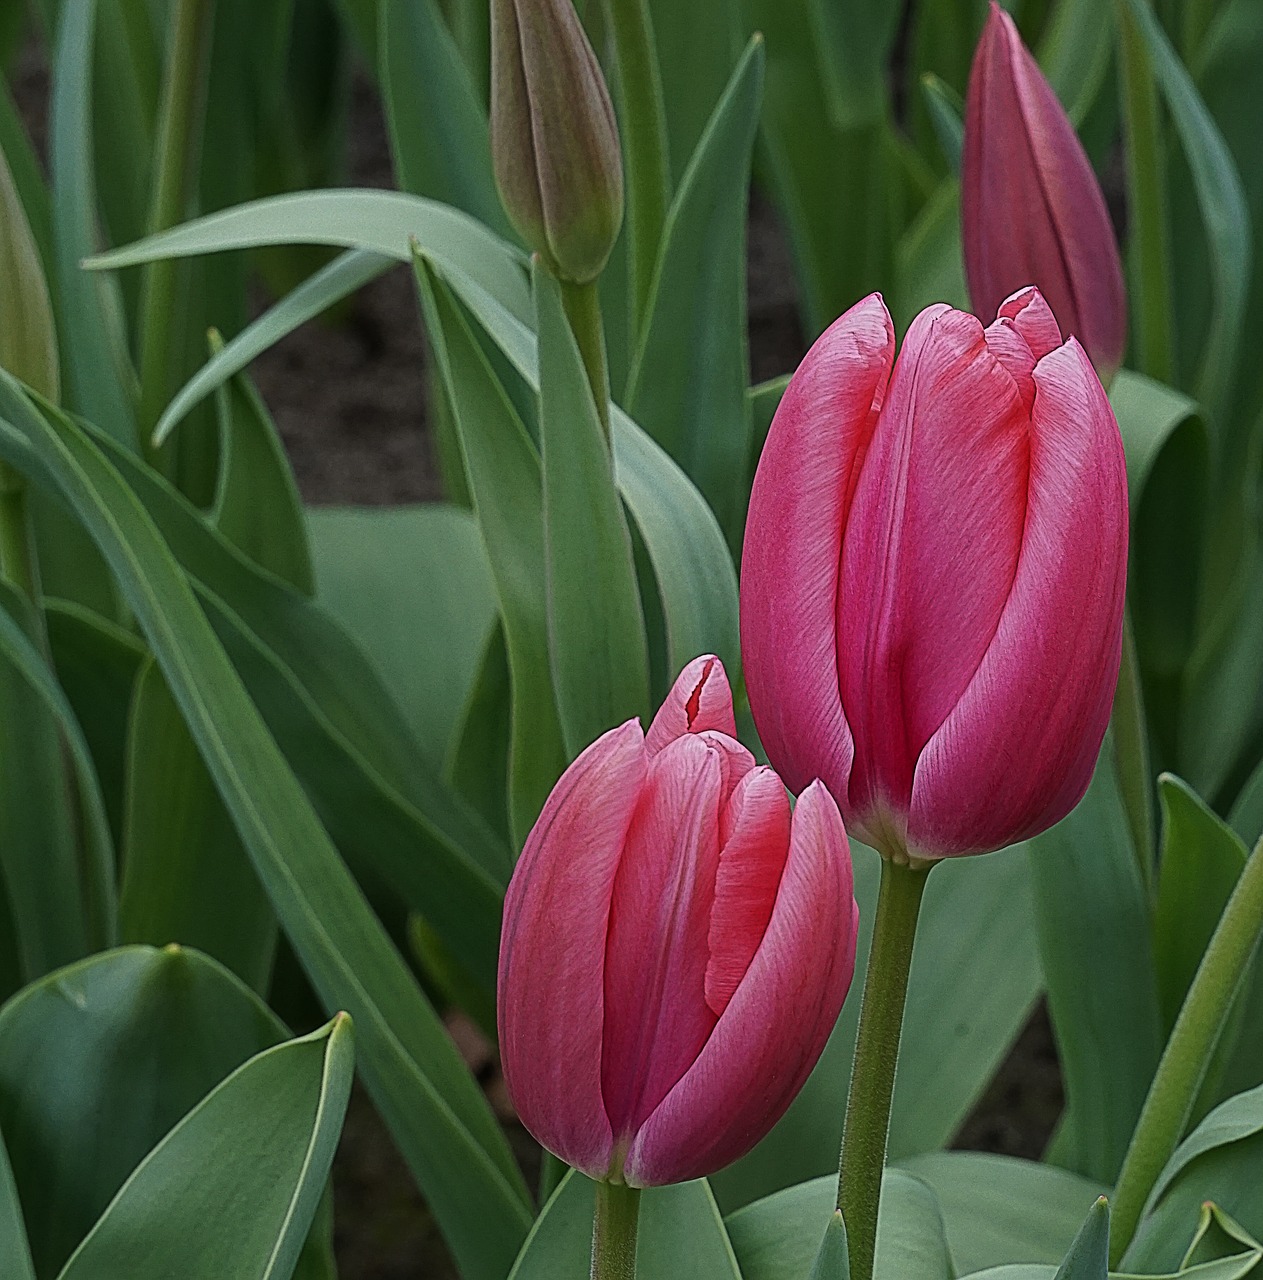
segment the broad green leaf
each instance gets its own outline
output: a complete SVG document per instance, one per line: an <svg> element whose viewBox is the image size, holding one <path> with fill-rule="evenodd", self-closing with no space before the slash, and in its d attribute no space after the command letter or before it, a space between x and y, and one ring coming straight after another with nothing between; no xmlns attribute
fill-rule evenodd
<svg viewBox="0 0 1263 1280"><path fill-rule="evenodd" d="M642 1192L637 1247L637 1271L644 1277L686 1275L697 1280L751 1280L738 1269L728 1237L707 1183L703 1180L646 1190ZM509 1280L546 1280L586 1274L590 1257L595 1185L581 1174L570 1170L554 1192L536 1222L509 1276Z"/></svg>
<svg viewBox="0 0 1263 1280"><path fill-rule="evenodd" d="M787 374L753 386L748 392L749 412L752 424L750 457L747 469L747 488L752 481L775 414L792 375Z"/></svg>
<svg viewBox="0 0 1263 1280"><path fill-rule="evenodd" d="M369 190L330 190L299 193L260 200L202 218L92 259L87 265L94 270L110 270L160 259L271 245L312 244L361 249L406 262L411 260L414 240L418 251L431 260L459 290L468 282L486 291L521 320L532 314L521 253L466 214L432 200L400 192Z"/></svg>
<svg viewBox="0 0 1263 1280"><path fill-rule="evenodd" d="M267 993L278 930L272 908L158 667L150 658L137 680L131 713L127 757L127 818L118 927L124 943L180 944L208 954L262 995Z"/></svg>
<svg viewBox="0 0 1263 1280"><path fill-rule="evenodd" d="M1056 1271L1054 1280L1108 1280L1109 1228L1110 1217L1106 1199L1102 1196L1093 1206L1061 1265Z"/></svg>
<svg viewBox="0 0 1263 1280"><path fill-rule="evenodd" d="M959 94L964 94L974 53L987 13L986 0L940 0L940 3L919 7L912 16L905 75L912 90L908 97L909 118L908 127L919 152L930 160L938 147L926 102L914 89L929 74L933 74Z"/></svg>
<svg viewBox="0 0 1263 1280"><path fill-rule="evenodd" d="M580 352L563 306L560 285L538 264L534 276L539 355L541 463L549 654L562 737L570 759L607 730L638 714L647 725L650 710L648 646L628 527L616 485L610 448Z"/></svg>
<svg viewBox="0 0 1263 1280"><path fill-rule="evenodd" d="M964 124L963 120L964 103L960 94L935 74L927 72L920 80L921 92L942 153L952 175L959 177L963 144Z"/></svg>
<svg viewBox="0 0 1263 1280"><path fill-rule="evenodd" d="M1025 1022L1041 986L1027 856L1021 847L982 858L956 860L934 872L927 884L912 967L890 1134L890 1156L897 1160L947 1144L970 1111ZM853 990L818 1066L778 1127L748 1156L712 1179L722 1205L729 1210L810 1176L836 1170L879 877L879 859L864 848L853 845L855 882L861 925ZM1076 1227L1085 1210L1081 1205L1075 1217Z"/></svg>
<svg viewBox="0 0 1263 1280"><path fill-rule="evenodd" d="M457 792L476 808L496 833L508 841L510 837L507 806L511 725L511 681L506 643L502 626L496 625L487 639L448 756L447 773Z"/></svg>
<svg viewBox="0 0 1263 1280"><path fill-rule="evenodd" d="M1155 1070L1163 1041L1151 936L1151 910L1131 842L1130 828L1118 791L1112 751L1107 741L1086 796L1067 818L1029 843L1029 854L1045 979L1074 1130L1066 1155L1074 1170L1107 1183L1116 1177Z"/></svg>
<svg viewBox="0 0 1263 1280"><path fill-rule="evenodd" d="M919 312L932 303L945 301L963 310L969 309L961 246L958 183L946 179L927 202L898 244L897 285L893 302L893 317L899 329L905 331Z"/></svg>
<svg viewBox="0 0 1263 1280"><path fill-rule="evenodd" d="M1170 1032L1211 937L1248 857L1248 850L1231 829L1181 780L1166 774L1159 779L1159 794L1163 817L1163 832L1154 933L1155 967L1166 1035Z"/></svg>
<svg viewBox="0 0 1263 1280"><path fill-rule="evenodd" d="M809 1280L850 1280L849 1249L844 1220L840 1210L835 1209L831 1215L818 1253L813 1264Z"/></svg>
<svg viewBox="0 0 1263 1280"><path fill-rule="evenodd" d="M678 185L730 77L740 51L743 36L740 0L709 0L704 4L682 4L675 0L650 0L649 6L662 83L673 182Z"/></svg>
<svg viewBox="0 0 1263 1280"><path fill-rule="evenodd" d="M356 1020L363 1076L469 1280L500 1280L529 1226L526 1191L506 1141L483 1095L353 880L238 677L177 564L144 509L91 439L63 417L41 418L11 382L0 377L0 439L12 452L15 434L54 477L99 544L150 644L282 923L325 1006L345 1009Z"/></svg>
<svg viewBox="0 0 1263 1280"><path fill-rule="evenodd" d="M7 84L0 77L0 149L9 167L39 252L46 278L52 271L54 262L50 197L42 165L31 143L26 126Z"/></svg>
<svg viewBox="0 0 1263 1280"><path fill-rule="evenodd" d="M495 595L477 525L467 510L435 503L399 508L315 508L306 514L315 559L319 601L359 642L374 663L421 744L439 769L444 765L475 676L480 653L496 621Z"/></svg>
<svg viewBox="0 0 1263 1280"><path fill-rule="evenodd" d="M549 659L543 483L537 450L445 284L434 276L427 263L418 264L418 275L432 342L450 404L478 524L499 603L510 674L510 730L507 804L515 846L520 847L566 761Z"/></svg>
<svg viewBox="0 0 1263 1280"><path fill-rule="evenodd" d="M1088 1210L1105 1189L1098 1185L1056 1167L999 1155L967 1152L940 1152L901 1161L901 1166L928 1184L938 1197L957 1274L963 1276L986 1268L1021 1261L1059 1264L1072 1242Z"/></svg>
<svg viewBox="0 0 1263 1280"><path fill-rule="evenodd" d="M133 633L80 606L63 601L46 601L45 616L51 653L58 682L80 726L96 772L115 845L122 844L127 730L134 682L148 651Z"/></svg>
<svg viewBox="0 0 1263 1280"><path fill-rule="evenodd" d="M318 605L246 561L190 504L130 454L98 435L96 441L140 499L193 582L203 605L275 734L280 737L290 766L299 770L336 842L356 861L374 869L409 905L424 912L469 968L488 986L493 983L498 945L501 886L509 858L501 843L434 771L416 767L425 755L364 654Z"/></svg>
<svg viewBox="0 0 1263 1280"><path fill-rule="evenodd" d="M35 610L25 597L6 580L0 578L0 871L13 919L16 947L25 980L33 980L87 953L89 946L88 902L82 885L70 786L62 754L57 716L49 702L56 698L56 686L34 643L39 629Z"/></svg>
<svg viewBox="0 0 1263 1280"><path fill-rule="evenodd" d="M402 190L436 199L467 212L502 236L513 238L493 177L486 106L479 99L456 42L434 0L381 0L379 23L379 69L397 181Z"/></svg>
<svg viewBox="0 0 1263 1280"><path fill-rule="evenodd" d="M0 1120L25 1214L32 1251L40 1276L54 1276L142 1158L191 1107L249 1057L285 1038L287 1032L272 1013L232 975L204 956L177 948L127 947L82 961L22 990L0 1010Z"/></svg>
<svg viewBox="0 0 1263 1280"><path fill-rule="evenodd" d="M833 121L840 130L879 122L888 110L889 60L900 23L901 13L898 7L881 0L861 0L857 3L840 3L836 0L811 0L809 10L819 54L821 74L826 87Z"/></svg>
<svg viewBox="0 0 1263 1280"><path fill-rule="evenodd" d="M751 154L759 117L765 56L761 38L751 41L710 121L676 193L665 227L643 332L633 360L624 405L631 416L680 463L705 496L725 530L735 539L743 522L746 490L743 483L751 433L745 393L749 382L746 328L746 228Z"/></svg>
<svg viewBox="0 0 1263 1280"><path fill-rule="evenodd" d="M219 470L211 519L223 535L255 563L277 575L305 594L314 594L315 585L301 501L279 434L257 391L243 374L220 387L217 399L219 426Z"/></svg>
<svg viewBox="0 0 1263 1280"><path fill-rule="evenodd" d="M2 1135L0 1135L0 1264L6 1277L12 1280L36 1280L17 1192Z"/></svg>
<svg viewBox="0 0 1263 1280"><path fill-rule="evenodd" d="M538 388L534 335L526 322L531 308L518 253L454 211L415 197L383 192L327 192L263 201L202 220L93 261L95 267L116 267L145 261L168 252L191 254L297 240L365 248L384 256L408 260L410 231L422 256L433 262L529 385ZM615 472L621 491L650 555L665 613L671 666L676 671L702 651L718 653L734 677L739 668L736 574L722 534L712 512L681 470L617 409L612 413ZM210 378L201 378L189 403L210 392L231 365L228 361ZM272 318L253 340L277 341L289 329ZM342 291L329 295L326 305L352 289L343 277ZM283 316L286 324L297 325L300 309Z"/></svg>
<svg viewBox="0 0 1263 1280"><path fill-rule="evenodd" d="M1192 175L1210 253L1213 294L1211 318L1197 380L1198 398L1209 410L1222 440L1230 438L1216 418L1226 402L1235 370L1251 268L1252 238L1248 209L1238 170L1220 131L1148 3L1143 0L1125 0L1131 15L1145 43L1154 74L1166 102Z"/></svg>
<svg viewBox="0 0 1263 1280"><path fill-rule="evenodd" d="M1038 59L1042 69L1073 122L1079 125L1083 123L1105 80L1111 58L1113 26L1109 7L1098 4L1096 0L1062 0L1053 8L1037 48Z"/></svg>
<svg viewBox="0 0 1263 1280"><path fill-rule="evenodd" d="M836 1213L837 1179L835 1174L793 1186L733 1212L725 1222L744 1280L804 1280L811 1273ZM954 1274L942 1217L934 1193L923 1181L899 1169L885 1170L878 1226L875 1280L899 1280L912 1276L920 1280L953 1280ZM846 1275L821 1271L821 1280L843 1280Z"/></svg>
<svg viewBox="0 0 1263 1280"><path fill-rule="evenodd" d="M1263 1235L1263 1086L1232 1097L1212 1111L1174 1153L1155 1186L1137 1233L1122 1260L1125 1269L1145 1272L1176 1269L1183 1261L1192 1224L1198 1222L1202 1205L1211 1201L1255 1241Z"/></svg>
<svg viewBox="0 0 1263 1280"><path fill-rule="evenodd" d="M98 0L83 0L62 8L53 63L49 132L54 240L56 256L56 309L61 325L62 374L68 402L125 445L135 447L138 436L133 395L133 379L126 351L120 299L113 280L83 272L80 262L97 248L96 182L93 169L92 136L93 37Z"/></svg>
<svg viewBox="0 0 1263 1280"><path fill-rule="evenodd" d="M192 1280L218 1280L226 1275L258 1276L263 1280L289 1280L322 1194L340 1132L354 1072L351 1020L341 1013L317 1033L268 1049L242 1066L183 1119L134 1172L61 1273L59 1280L135 1280L139 1276L177 1275Z"/></svg>
<svg viewBox="0 0 1263 1280"><path fill-rule="evenodd" d="M1229 816L1229 824L1246 845L1251 849L1263 834L1263 760L1261 760L1240 792Z"/></svg>

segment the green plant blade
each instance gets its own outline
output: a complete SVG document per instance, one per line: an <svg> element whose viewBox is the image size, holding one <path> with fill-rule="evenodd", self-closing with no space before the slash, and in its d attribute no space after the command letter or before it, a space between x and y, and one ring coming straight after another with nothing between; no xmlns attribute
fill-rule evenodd
<svg viewBox="0 0 1263 1280"><path fill-rule="evenodd" d="M714 510L721 525L735 539L743 522L745 502L744 478L750 438L750 418L745 398L749 379L746 328L746 225L751 155L759 117L765 55L762 39L756 37L749 45L711 119L675 195L664 230L644 327L634 358L624 404L630 415L682 465Z"/></svg>
<svg viewBox="0 0 1263 1280"><path fill-rule="evenodd" d="M742 1280L727 1234L705 1179L671 1186L648 1189L642 1193L637 1248L637 1272L644 1277L686 1275L701 1280ZM552 1280L556 1277L586 1274L590 1257L595 1185L581 1174L570 1170L547 1202L509 1276L509 1280Z"/></svg>
<svg viewBox="0 0 1263 1280"><path fill-rule="evenodd" d="M496 622L496 604L491 578L476 522L466 509L428 502L411 508L315 508L306 513L318 584L318 601L363 646L435 767L443 769L475 677L478 658Z"/></svg>
<svg viewBox="0 0 1263 1280"><path fill-rule="evenodd" d="M171 1275L203 1280L232 1275L257 1275L262 1280L286 1280L292 1274L322 1193L340 1132L353 1077L353 1039L349 1017L339 1015L321 1031L267 1050L243 1065L183 1119L134 1172L60 1274L60 1280L145 1280Z"/></svg>
<svg viewBox="0 0 1263 1280"><path fill-rule="evenodd" d="M127 819L119 924L122 941L161 946L173 942L211 955L261 995L266 994L276 942L276 922L272 909L157 665L150 658L138 678L132 708L128 752Z"/></svg>
<svg viewBox="0 0 1263 1280"><path fill-rule="evenodd" d="M0 378L0 414L10 425L3 435L23 438L58 482L107 558L158 660L282 924L326 1005L345 1008L356 1021L363 1075L461 1265L473 1280L500 1280L529 1226L526 1191L507 1144L483 1096L351 877L250 699L176 563L138 501L94 444L68 420L40 418L10 380Z"/></svg>
<svg viewBox="0 0 1263 1280"><path fill-rule="evenodd" d="M379 21L379 68L397 180L403 190L432 198L466 211L498 234L513 238L499 198L492 170L487 108L480 102L453 35L435 0L383 0Z"/></svg>
<svg viewBox="0 0 1263 1280"><path fill-rule="evenodd" d="M730 1214L725 1222L745 1280L800 1280L810 1274L824 1280L846 1280L848 1270L812 1270L825 1250L838 1233L835 1227L837 1177L823 1177L785 1189ZM933 1190L918 1178L898 1169L889 1169L884 1173L877 1242L876 1277L916 1276L921 1280L952 1280L954 1274L943 1221ZM845 1244L845 1230L839 1234Z"/></svg>
<svg viewBox="0 0 1263 1280"><path fill-rule="evenodd" d="M504 633L510 680L510 736L508 760L508 809L515 846L520 847L566 761L549 658L543 482L539 453L446 286L425 262L417 263L418 279L434 351L441 371L482 540L494 581Z"/></svg>
<svg viewBox="0 0 1263 1280"><path fill-rule="evenodd" d="M831 1215L823 1240L812 1267L809 1280L850 1280L849 1249L844 1220L840 1210L835 1209Z"/></svg>
<svg viewBox="0 0 1263 1280"><path fill-rule="evenodd" d="M39 1275L55 1275L142 1158L192 1106L247 1059L289 1034L265 1005L222 967L198 953L175 948L128 947L89 958L25 988L0 1010L0 1117Z"/></svg>
<svg viewBox="0 0 1263 1280"><path fill-rule="evenodd" d="M1107 1280L1109 1241L1109 1211L1106 1199L1102 1197L1094 1204L1062 1263L1055 1274L1054 1280Z"/></svg>
<svg viewBox="0 0 1263 1280"><path fill-rule="evenodd" d="M1118 791L1112 752L1107 741L1088 793L1069 817L1030 843L1030 862L1050 1011L1056 1032L1074 1130L1064 1154L1077 1172L1107 1183L1116 1178L1156 1067L1162 1043L1151 933L1150 907L1131 843L1130 828Z"/></svg>
<svg viewBox="0 0 1263 1280"><path fill-rule="evenodd" d="M0 1137L0 1265L5 1275L13 1280L35 1280L35 1273L16 1187L2 1137Z"/></svg>
<svg viewBox="0 0 1263 1280"><path fill-rule="evenodd" d="M808 8L819 51L821 75L827 89L833 122L840 129L859 127L880 121L888 109L888 62L899 27L900 14L897 8L877 0L864 0L860 3L837 4L827 0L809 0Z"/></svg>
<svg viewBox="0 0 1263 1280"><path fill-rule="evenodd" d="M563 306L560 287L539 263L534 272L539 361L542 502L549 651L558 715L568 755L571 759L605 731L639 714L647 725L650 710L648 649L630 536L613 473L610 450L581 356Z"/></svg>
<svg viewBox="0 0 1263 1280"><path fill-rule="evenodd" d="M934 1190L944 1218L949 1245L959 1276L1022 1260L1059 1265L1079 1229L1088 1208L1103 1192L1102 1186L1053 1166L1003 1156L966 1152L940 1152L915 1157L900 1163Z"/></svg>

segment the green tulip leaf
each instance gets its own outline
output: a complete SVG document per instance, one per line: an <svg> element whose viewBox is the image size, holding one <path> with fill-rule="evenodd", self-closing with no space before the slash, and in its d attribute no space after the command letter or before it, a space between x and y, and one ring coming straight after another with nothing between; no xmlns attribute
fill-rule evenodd
<svg viewBox="0 0 1263 1280"><path fill-rule="evenodd" d="M1062 1263L1055 1273L1054 1280L1108 1280L1109 1230L1110 1216L1106 1197L1101 1197L1094 1204Z"/></svg>
<svg viewBox="0 0 1263 1280"><path fill-rule="evenodd" d="M8 1280L35 1280L35 1272L16 1188L2 1136L0 1134L0 1266Z"/></svg>
<svg viewBox="0 0 1263 1280"><path fill-rule="evenodd" d="M349 1017L340 1014L322 1030L264 1051L240 1067L186 1116L138 1166L63 1269L58 1280L137 1280L177 1275L187 1280L218 1280L227 1275L257 1275L262 1280L288 1280L293 1272L327 1180L353 1079L353 1039Z"/></svg>

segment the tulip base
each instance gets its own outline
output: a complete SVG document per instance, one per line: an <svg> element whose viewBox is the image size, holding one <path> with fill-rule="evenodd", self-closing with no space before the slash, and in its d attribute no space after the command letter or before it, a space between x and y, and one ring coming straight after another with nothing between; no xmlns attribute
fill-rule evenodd
<svg viewBox="0 0 1263 1280"><path fill-rule="evenodd" d="M883 1169L885 1160L890 1111L914 941L924 886L933 862L901 863L883 857L880 887L849 1094L840 1164L838 1206L843 1216L848 1240L851 1280L872 1280Z"/></svg>
<svg viewBox="0 0 1263 1280"><path fill-rule="evenodd" d="M640 1189L601 1180L596 1187L590 1280L634 1280L636 1273L636 1258Z"/></svg>

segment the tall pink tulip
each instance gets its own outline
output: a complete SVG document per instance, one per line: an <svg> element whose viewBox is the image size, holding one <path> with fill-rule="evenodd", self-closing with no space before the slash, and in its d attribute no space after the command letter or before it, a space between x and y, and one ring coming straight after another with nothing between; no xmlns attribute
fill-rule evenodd
<svg viewBox="0 0 1263 1280"><path fill-rule="evenodd" d="M841 1009L854 969L857 917L847 839L836 805L822 785L808 786L792 813L782 781L736 741L730 690L720 660L705 656L686 667L646 736L634 719L607 733L585 750L559 780L528 839L506 898L499 980L499 1033L506 1083L522 1121L545 1147L594 1178L644 1187L712 1173L750 1149L780 1117L815 1063Z"/></svg>
<svg viewBox="0 0 1263 1280"><path fill-rule="evenodd" d="M791 381L772 426L753 487L742 564L741 619L743 658L752 712L768 756L792 790L819 776L838 799L849 829L897 861L988 851L1034 835L1066 815L1087 787L1107 724L1120 661L1128 523L1124 456L1116 422L1092 365L1075 339L1063 342L1050 310L1036 289L1007 298L991 326L943 305L930 306L911 325L896 363L892 323L879 294L857 303L819 339Z"/></svg>
<svg viewBox="0 0 1263 1280"><path fill-rule="evenodd" d="M1126 338L1126 302L1119 254L1105 202L1093 169L1059 100L1023 43L1011 18L994 1L973 61L968 91L962 161L961 211L965 267L974 311L983 316L994 314L1005 297L1031 283L1041 290L1064 333L1078 338L1106 381L1121 364Z"/></svg>

